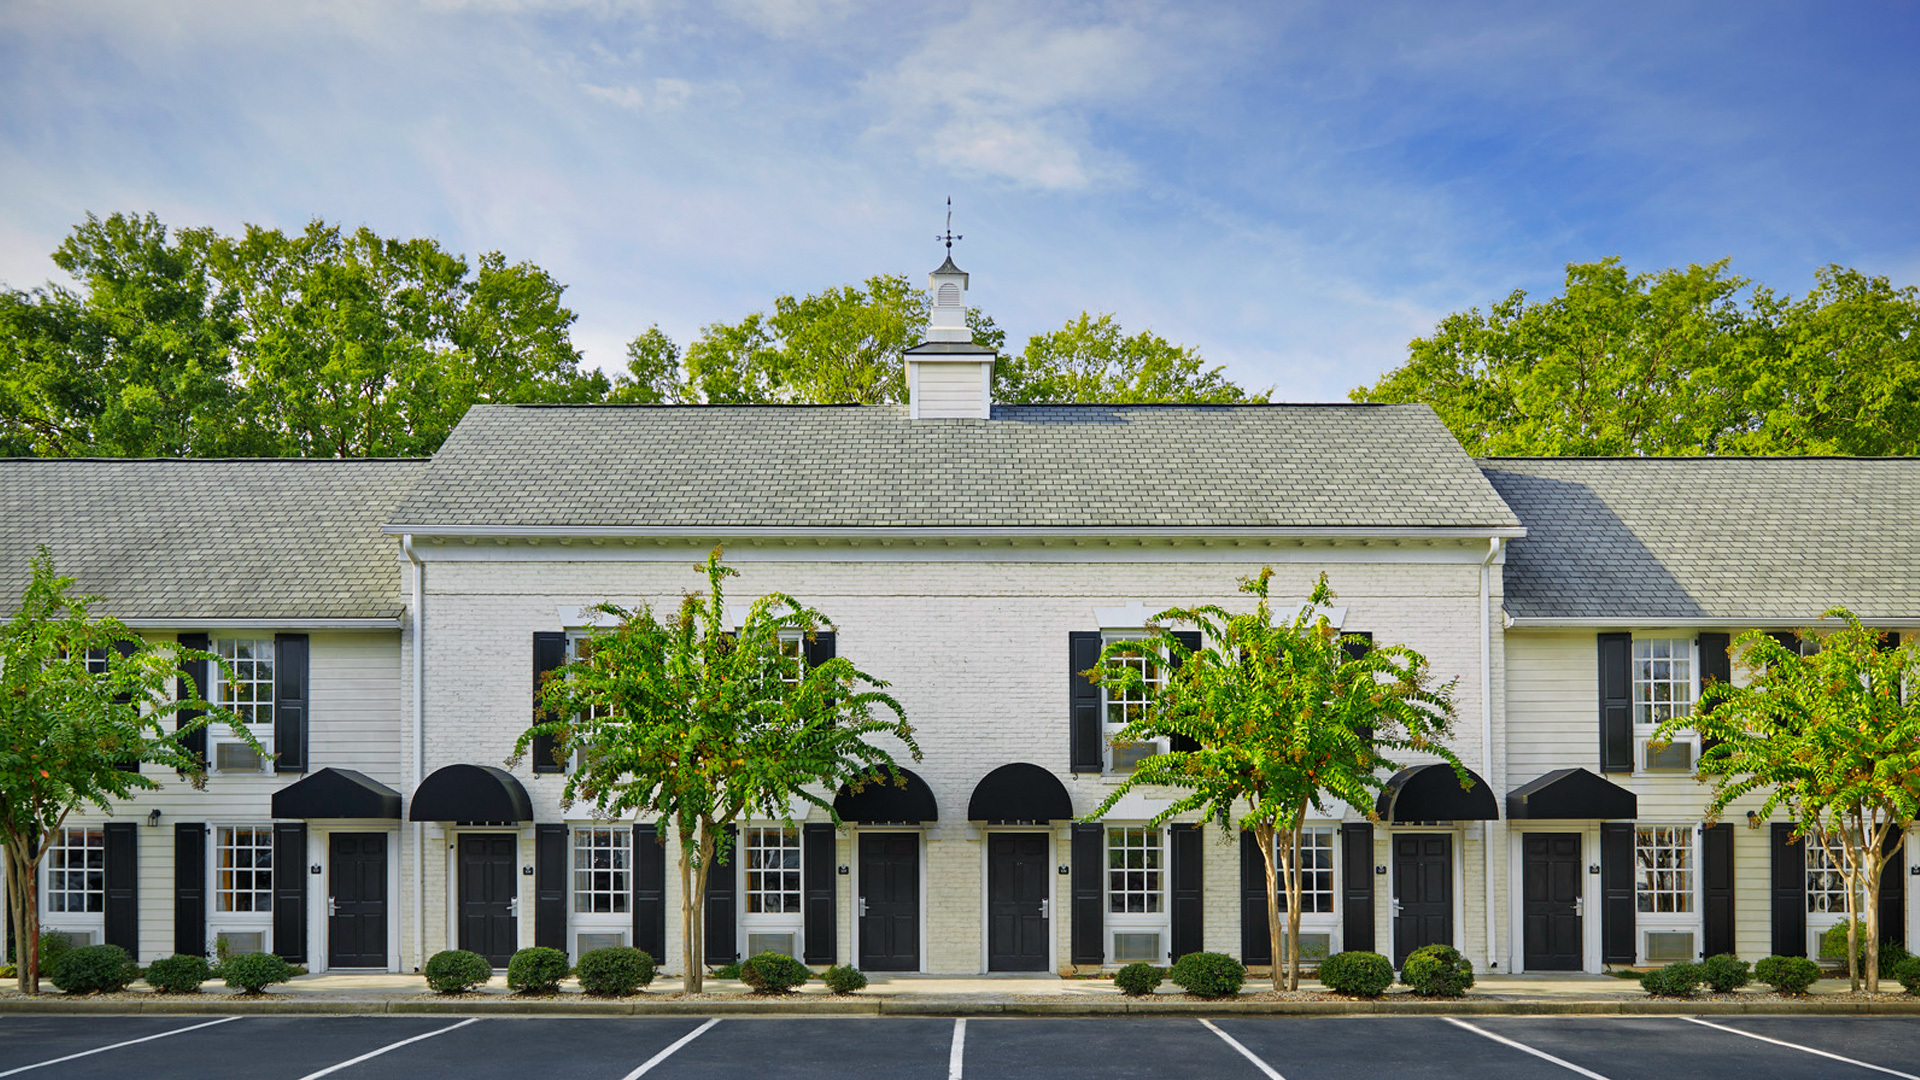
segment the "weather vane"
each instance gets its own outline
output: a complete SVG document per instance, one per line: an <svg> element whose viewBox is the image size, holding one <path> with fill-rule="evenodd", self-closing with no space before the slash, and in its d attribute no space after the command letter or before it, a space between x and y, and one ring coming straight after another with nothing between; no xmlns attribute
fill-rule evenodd
<svg viewBox="0 0 1920 1080"><path fill-rule="evenodd" d="M936 241L944 241L946 249L950 253L954 241L964 239L962 235L954 234L951 229L951 197L949 196L946 201L947 206L946 219L946 229L943 235L936 236Z"/></svg>

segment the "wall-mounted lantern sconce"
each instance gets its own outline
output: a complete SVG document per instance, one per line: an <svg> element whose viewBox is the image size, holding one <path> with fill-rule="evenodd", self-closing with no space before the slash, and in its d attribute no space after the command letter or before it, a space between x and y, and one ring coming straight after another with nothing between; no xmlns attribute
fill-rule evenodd
<svg viewBox="0 0 1920 1080"><path fill-rule="evenodd" d="M1588 873L1596 876L1601 874L1602 870L1601 866L1598 864L1589 864Z"/></svg>
<svg viewBox="0 0 1920 1080"><path fill-rule="evenodd" d="M836 871L839 876L848 876L850 873L850 865L842 864L837 866Z"/></svg>
<svg viewBox="0 0 1920 1080"><path fill-rule="evenodd" d="M1385 876L1387 873L1387 867L1384 865L1376 865L1374 873L1378 876Z"/></svg>
<svg viewBox="0 0 1920 1080"><path fill-rule="evenodd" d="M162 815L162 811L158 808L153 808L148 812L146 823L148 827L157 827Z"/></svg>
<svg viewBox="0 0 1920 1080"><path fill-rule="evenodd" d="M533 876L535 871L533 865L525 865L522 871L523 876Z"/></svg>
<svg viewBox="0 0 1920 1080"><path fill-rule="evenodd" d="M1756 811L1749 810L1746 815L1747 828L1757 830L1761 827L1761 819Z"/></svg>
<svg viewBox="0 0 1920 1080"><path fill-rule="evenodd" d="M1920 863L1917 863L1909 868L1909 872L1911 876L1920 877Z"/></svg>
<svg viewBox="0 0 1920 1080"><path fill-rule="evenodd" d="M1063 877L1071 874L1071 868L1069 864L1060 864L1056 872Z"/></svg>
<svg viewBox="0 0 1920 1080"><path fill-rule="evenodd" d="M312 875L320 875L322 872L321 864L315 863L310 865L309 872Z"/></svg>

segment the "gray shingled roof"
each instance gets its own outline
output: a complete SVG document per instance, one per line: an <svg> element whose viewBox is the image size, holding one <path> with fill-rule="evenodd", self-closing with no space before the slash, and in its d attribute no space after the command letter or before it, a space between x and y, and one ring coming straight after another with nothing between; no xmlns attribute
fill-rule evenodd
<svg viewBox="0 0 1920 1080"><path fill-rule="evenodd" d="M57 571L76 578L78 591L98 594L107 601L99 610L125 618L390 618L404 607L394 540L379 529L425 466L425 461L0 459L0 610L13 610L29 576L29 560L40 543L51 547Z"/></svg>
<svg viewBox="0 0 1920 1080"><path fill-rule="evenodd" d="M1491 459L1481 462L1484 472L1526 525L1528 535L1512 543L1505 572L1506 610L1515 617L1810 620L1831 606L1845 605L1864 617L1920 617L1920 459L1744 458L1647 459Z"/></svg>
<svg viewBox="0 0 1920 1080"><path fill-rule="evenodd" d="M989 420L910 420L905 406L476 406L467 413L392 522L409 526L543 527L967 528L1238 527L1514 527L1517 521L1430 409L1423 405L1339 405L1296 406L999 406Z"/></svg>

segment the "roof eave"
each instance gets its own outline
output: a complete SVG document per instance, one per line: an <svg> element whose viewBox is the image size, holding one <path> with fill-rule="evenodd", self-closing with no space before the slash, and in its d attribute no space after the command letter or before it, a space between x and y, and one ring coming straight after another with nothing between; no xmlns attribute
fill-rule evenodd
<svg viewBox="0 0 1920 1080"><path fill-rule="evenodd" d="M387 535L524 538L701 538L718 536L850 539L936 537L1028 539L1088 539L1105 537L1259 539L1454 539L1521 538L1528 534L1523 526L1489 525L1413 527L1395 526L1271 527L1098 526L1070 527L986 526L878 526L810 527L705 525L701 526L620 526L570 525L555 526L394 524L382 527Z"/></svg>

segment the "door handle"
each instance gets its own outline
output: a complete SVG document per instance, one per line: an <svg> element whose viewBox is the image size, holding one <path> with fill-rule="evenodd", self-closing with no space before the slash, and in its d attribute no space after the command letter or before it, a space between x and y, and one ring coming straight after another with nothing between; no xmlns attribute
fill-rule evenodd
<svg viewBox="0 0 1920 1080"><path fill-rule="evenodd" d="M337 905L334 897L330 896L327 899L327 914L330 916L337 914Z"/></svg>
<svg viewBox="0 0 1920 1080"><path fill-rule="evenodd" d="M509 898L509 915L517 918L520 913L520 899L517 894Z"/></svg>
<svg viewBox="0 0 1920 1080"><path fill-rule="evenodd" d="M867 901L865 897L858 898L858 914L864 917L867 913Z"/></svg>
<svg viewBox="0 0 1920 1080"><path fill-rule="evenodd" d="M1050 917L1050 899L1040 899L1040 917L1045 918Z"/></svg>
<svg viewBox="0 0 1920 1080"><path fill-rule="evenodd" d="M1390 915L1397 918L1401 915L1402 907L1401 900L1397 897L1393 897L1390 902Z"/></svg>
<svg viewBox="0 0 1920 1080"><path fill-rule="evenodd" d="M1574 905L1574 914L1578 917L1584 917L1584 897L1575 898Z"/></svg>

